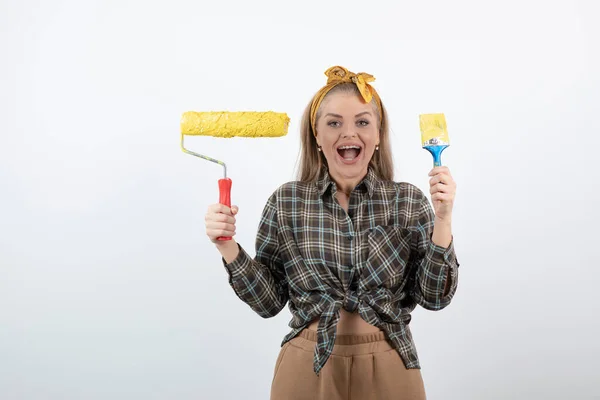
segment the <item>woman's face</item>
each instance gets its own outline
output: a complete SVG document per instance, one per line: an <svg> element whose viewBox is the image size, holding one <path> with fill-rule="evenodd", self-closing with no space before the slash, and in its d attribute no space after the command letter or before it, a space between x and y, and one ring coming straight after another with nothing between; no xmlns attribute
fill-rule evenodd
<svg viewBox="0 0 600 400"><path fill-rule="evenodd" d="M343 184L343 180L357 185L357 180L362 179L367 172L369 163L379 142L379 124L378 117L372 104L365 104L356 94L339 92L327 96L321 105L321 113L316 125L316 139L327 161L330 175L339 184Z"/></svg>

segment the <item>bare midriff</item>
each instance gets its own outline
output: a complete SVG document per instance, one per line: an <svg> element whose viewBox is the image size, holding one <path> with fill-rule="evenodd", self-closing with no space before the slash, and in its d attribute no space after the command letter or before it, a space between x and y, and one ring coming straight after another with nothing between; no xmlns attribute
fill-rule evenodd
<svg viewBox="0 0 600 400"><path fill-rule="evenodd" d="M356 335L372 333L381 331L380 329L362 319L362 318L357 312L351 313L343 309L340 309L340 318L337 325L336 331L338 335ZM307 328L310 330L317 331L319 323L319 318L314 319Z"/></svg>

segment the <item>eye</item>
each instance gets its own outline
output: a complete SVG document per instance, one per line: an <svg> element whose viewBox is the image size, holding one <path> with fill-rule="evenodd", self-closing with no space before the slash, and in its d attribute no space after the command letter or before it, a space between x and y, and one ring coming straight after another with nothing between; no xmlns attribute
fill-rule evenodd
<svg viewBox="0 0 600 400"><path fill-rule="evenodd" d="M358 125L363 127L368 126L370 122L368 120L362 119L358 121L357 122Z"/></svg>
<svg viewBox="0 0 600 400"><path fill-rule="evenodd" d="M332 120L331 122L330 120L327 124L332 127L338 127L340 126L340 122L339 121Z"/></svg>

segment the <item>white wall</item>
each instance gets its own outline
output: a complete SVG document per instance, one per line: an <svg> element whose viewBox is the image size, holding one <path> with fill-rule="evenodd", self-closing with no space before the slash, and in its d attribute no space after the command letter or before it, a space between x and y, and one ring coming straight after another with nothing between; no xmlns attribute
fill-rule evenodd
<svg viewBox="0 0 600 400"><path fill-rule="evenodd" d="M417 309L412 324L430 399L600 399L598 292L600 262L597 255L599 214L597 157L600 30L597 23L600 7L595 1L482 1L376 2L313 2L93 1L1 1L0 8L0 399L267 399L274 363L291 314L287 311L265 321L238 300L229 286L217 252L205 237L203 221L206 206L216 201L221 168L182 153L179 148L179 116L186 110L274 110L288 113L292 120L289 136L279 139L195 139L189 147L229 162L233 202L240 206L237 240L252 252L258 219L267 196L279 185L294 178L300 115L312 94L325 82L324 70L337 64L376 75L375 84L390 112L397 177L426 189L431 156L419 146L418 113L445 112L453 145L443 155L458 184L454 221L456 248L461 265L459 290L452 306L438 313Z"/></svg>

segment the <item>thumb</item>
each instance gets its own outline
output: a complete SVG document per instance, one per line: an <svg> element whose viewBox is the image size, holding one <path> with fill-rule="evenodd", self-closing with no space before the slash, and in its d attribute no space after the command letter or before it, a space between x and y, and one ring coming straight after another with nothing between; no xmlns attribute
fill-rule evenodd
<svg viewBox="0 0 600 400"><path fill-rule="evenodd" d="M232 214L235 215L237 214L239 210L238 206L234 205L231 208Z"/></svg>

